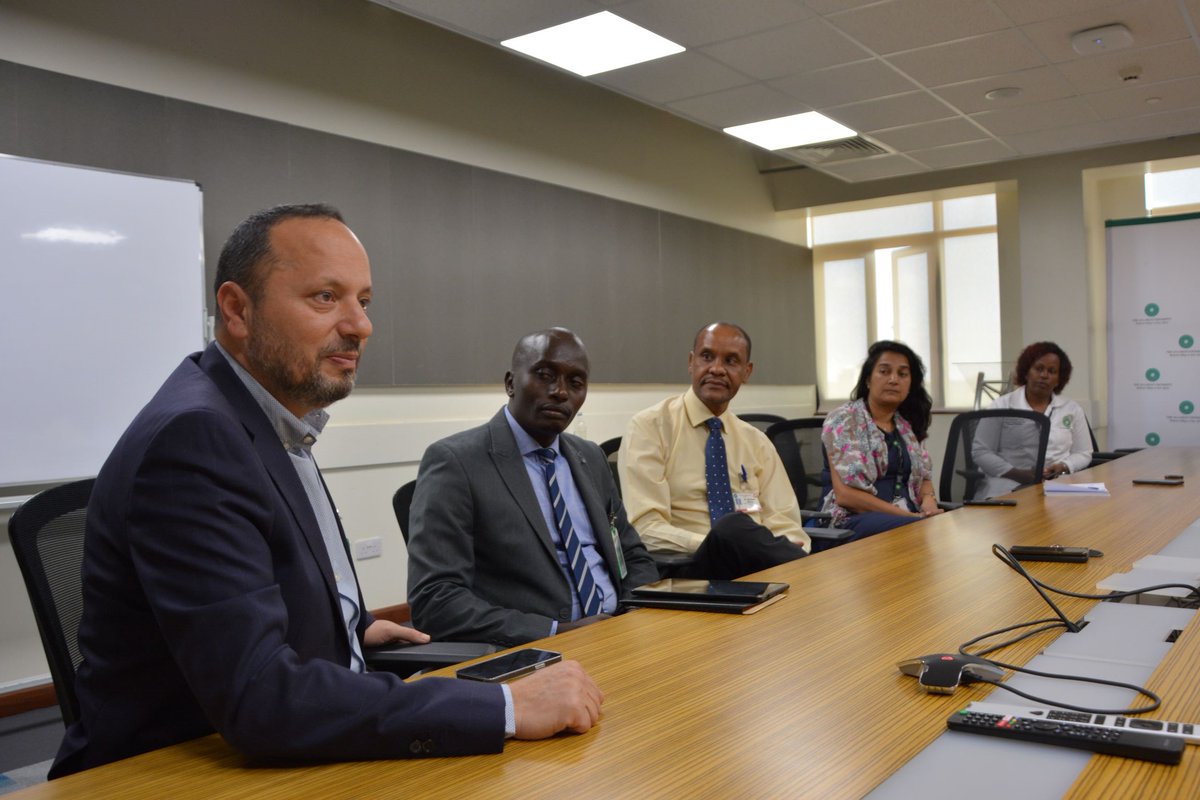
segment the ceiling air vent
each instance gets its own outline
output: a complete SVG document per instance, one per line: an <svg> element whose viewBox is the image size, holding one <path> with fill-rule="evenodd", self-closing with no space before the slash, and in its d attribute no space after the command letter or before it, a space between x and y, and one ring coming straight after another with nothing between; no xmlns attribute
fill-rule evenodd
<svg viewBox="0 0 1200 800"><path fill-rule="evenodd" d="M845 139L794 147L773 151L775 155L787 157L805 164L818 165L831 164L885 154L892 152L860 135Z"/></svg>

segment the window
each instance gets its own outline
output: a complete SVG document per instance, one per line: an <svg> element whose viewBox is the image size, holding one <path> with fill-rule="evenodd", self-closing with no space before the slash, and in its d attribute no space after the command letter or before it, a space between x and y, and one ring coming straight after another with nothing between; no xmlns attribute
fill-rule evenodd
<svg viewBox="0 0 1200 800"><path fill-rule="evenodd" d="M927 368L926 384L938 407L968 407L973 405L978 372L996 370L1001 360L999 285L995 195L992 187L973 187L943 194L883 199L872 203L810 209L810 240L814 242L819 384L822 396L836 401L850 397L869 343L882 339L903 340L920 355Z"/></svg>
<svg viewBox="0 0 1200 800"><path fill-rule="evenodd" d="M1145 203L1146 209L1151 212L1162 209L1170 209L1174 211L1185 211L1194 206L1200 205L1200 168L1188 168L1167 171L1146 173L1144 177Z"/></svg>

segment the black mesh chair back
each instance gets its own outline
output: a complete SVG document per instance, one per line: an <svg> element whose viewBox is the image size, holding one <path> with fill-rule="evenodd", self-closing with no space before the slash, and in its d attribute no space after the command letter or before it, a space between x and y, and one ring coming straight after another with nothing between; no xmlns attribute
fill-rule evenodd
<svg viewBox="0 0 1200 800"><path fill-rule="evenodd" d="M9 521L10 540L28 592L64 721L68 726L78 719L79 709L75 691L75 673L82 660L78 643L78 631L82 610L82 566L86 509L95 480L89 479L63 485L41 492L20 506Z"/></svg>
<svg viewBox="0 0 1200 800"><path fill-rule="evenodd" d="M940 499L944 502L956 503L984 499L1024 486L1041 483L1050 426L1049 418L1038 412L1014 409L989 409L962 413L952 422L941 474ZM1005 481L1016 481L1017 487Z"/></svg>
<svg viewBox="0 0 1200 800"><path fill-rule="evenodd" d="M621 442L621 437L614 437L603 442L599 445L608 460L609 467L613 477L614 483L620 495L621 489L618 467L618 454Z"/></svg>
<svg viewBox="0 0 1200 800"><path fill-rule="evenodd" d="M824 418L812 417L778 422L769 427L766 434L778 452L797 498L801 510L818 511L822 501L822 449L821 435Z"/></svg>
<svg viewBox="0 0 1200 800"><path fill-rule="evenodd" d="M410 510L417 481L413 480L404 484L397 489L392 498L393 509L405 543L408 543Z"/></svg>
<svg viewBox="0 0 1200 800"><path fill-rule="evenodd" d="M765 433L773 425L786 421L784 417L778 415L761 413L737 414L741 420L754 426Z"/></svg>

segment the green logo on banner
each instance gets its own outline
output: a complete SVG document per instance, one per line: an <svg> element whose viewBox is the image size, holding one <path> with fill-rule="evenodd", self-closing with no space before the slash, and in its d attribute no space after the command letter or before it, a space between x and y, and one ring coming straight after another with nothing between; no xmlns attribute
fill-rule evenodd
<svg viewBox="0 0 1200 800"><path fill-rule="evenodd" d="M1152 432L1145 435L1145 441L1147 445L1152 446L1157 446L1161 441L1161 437L1156 433Z"/></svg>
<svg viewBox="0 0 1200 800"><path fill-rule="evenodd" d="M1157 381L1161 377L1161 373L1156 368L1151 368L1146 371L1145 376L1148 381L1153 382Z"/></svg>
<svg viewBox="0 0 1200 800"><path fill-rule="evenodd" d="M1180 347L1186 349L1190 349L1194 344L1194 338L1190 335L1185 334L1180 337L1179 342Z"/></svg>
<svg viewBox="0 0 1200 800"><path fill-rule="evenodd" d="M1160 308L1156 303L1150 303L1145 306L1144 310L1147 317L1154 317L1158 315Z"/></svg>
<svg viewBox="0 0 1200 800"><path fill-rule="evenodd" d="M1193 413L1195 409L1193 402L1186 400L1180 403L1179 410L1183 415L1189 415Z"/></svg>

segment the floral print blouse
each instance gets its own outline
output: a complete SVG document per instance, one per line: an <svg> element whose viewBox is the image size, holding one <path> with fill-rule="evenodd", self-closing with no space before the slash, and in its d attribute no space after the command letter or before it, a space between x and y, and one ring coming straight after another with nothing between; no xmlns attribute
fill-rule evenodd
<svg viewBox="0 0 1200 800"><path fill-rule="evenodd" d="M888 450L883 433L874 422L864 400L860 399L848 403L829 413L823 426L822 440L832 470L836 470L842 482L848 486L876 494L875 482L887 472ZM920 496L921 483L932 478L932 464L929 454L917 439L909 422L898 413L894 416L895 424L912 462L912 468L907 480L908 496L915 502ZM839 527L853 513L838 505L832 490L825 500L822 510L832 513L831 526Z"/></svg>

